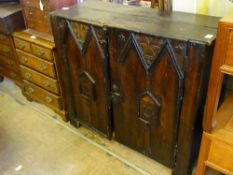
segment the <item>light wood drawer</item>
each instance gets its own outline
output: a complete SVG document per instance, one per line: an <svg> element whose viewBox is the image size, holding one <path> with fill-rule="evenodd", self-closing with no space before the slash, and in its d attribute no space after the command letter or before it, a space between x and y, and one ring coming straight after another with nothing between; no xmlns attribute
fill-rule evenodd
<svg viewBox="0 0 233 175"><path fill-rule="evenodd" d="M31 50L30 43L26 41L16 38L14 38L14 40L16 48L27 52L31 52Z"/></svg>
<svg viewBox="0 0 233 175"><path fill-rule="evenodd" d="M8 36L2 33L0 33L0 43L7 44L9 44L10 43L9 38Z"/></svg>
<svg viewBox="0 0 233 175"><path fill-rule="evenodd" d="M25 95L34 100L44 104L52 108L60 109L62 108L61 97L59 96L57 96L35 85L25 80L23 80L24 86L24 91Z"/></svg>
<svg viewBox="0 0 233 175"><path fill-rule="evenodd" d="M11 48L11 47L8 46L0 43L0 54L3 55L8 56L8 57L13 55Z"/></svg>
<svg viewBox="0 0 233 175"><path fill-rule="evenodd" d="M13 60L7 57L3 56L0 55L0 66L1 64L3 68L4 67L14 70L18 70L18 66L16 62L14 61L16 60Z"/></svg>
<svg viewBox="0 0 233 175"><path fill-rule="evenodd" d="M55 78L56 76L54 65L53 63L47 61L34 56L30 54L28 54L19 50L17 50L17 54L20 62L21 63L24 65L40 72L51 77Z"/></svg>
<svg viewBox="0 0 233 175"><path fill-rule="evenodd" d="M223 143L225 142L221 142L214 140L213 140L211 144L208 160L213 163L222 168L230 172L233 172L233 160L232 162L233 154L233 146Z"/></svg>
<svg viewBox="0 0 233 175"><path fill-rule="evenodd" d="M20 74L14 71L7 69L9 68L3 67L0 65L0 74L2 74L2 75L7 77L13 80L20 82L21 80Z"/></svg>
<svg viewBox="0 0 233 175"><path fill-rule="evenodd" d="M53 55L51 50L34 44L32 44L32 53L37 56L48 60L53 60Z"/></svg>
<svg viewBox="0 0 233 175"><path fill-rule="evenodd" d="M58 94L59 92L57 80L50 78L33 70L26 67L22 65L20 67L22 77L26 80L27 80L36 84L39 86L44 88L45 89L50 91L51 92Z"/></svg>

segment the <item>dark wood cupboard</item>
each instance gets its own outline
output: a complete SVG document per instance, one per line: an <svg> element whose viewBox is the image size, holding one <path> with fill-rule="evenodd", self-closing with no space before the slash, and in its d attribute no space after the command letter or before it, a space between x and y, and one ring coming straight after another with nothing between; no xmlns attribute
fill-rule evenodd
<svg viewBox="0 0 233 175"><path fill-rule="evenodd" d="M15 48L12 36L11 34L16 31L18 31L24 29L25 27L23 16L22 12L18 3L11 2L13 3L1 3L0 6L0 81L3 80L3 77L7 77L14 81L15 83L21 87L22 87L22 82L19 69L19 61L17 57L15 52Z"/></svg>
<svg viewBox="0 0 233 175"><path fill-rule="evenodd" d="M117 141L143 153L172 169L174 175L189 175L193 161L192 152L197 121L201 119L208 80L210 63L213 49L218 18L174 12L169 15L160 13L154 10L101 2L86 2L80 5L73 6L68 10L61 10L51 13L51 18L56 45L58 52L57 65L61 76L60 80L64 86L64 93L70 120L74 125L83 124L93 128L110 138L114 129Z"/></svg>

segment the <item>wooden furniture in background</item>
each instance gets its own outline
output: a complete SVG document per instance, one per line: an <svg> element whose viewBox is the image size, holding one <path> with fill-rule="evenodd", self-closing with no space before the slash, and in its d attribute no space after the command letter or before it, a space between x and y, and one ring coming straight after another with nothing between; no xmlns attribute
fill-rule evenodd
<svg viewBox="0 0 233 175"><path fill-rule="evenodd" d="M56 68L56 63L54 58L55 56L55 47L54 42L49 41L37 36L30 33L30 30L24 30L26 31L17 32L13 33L16 50L20 64L20 69L24 87L23 93L28 99L37 101L42 103L53 109L62 116L63 120L66 120L64 109L64 105L61 96L60 88L60 84L57 79L58 75Z"/></svg>
<svg viewBox="0 0 233 175"><path fill-rule="evenodd" d="M63 98L62 87L58 79L59 75L57 68L55 59L56 55L56 51L51 29L49 13L54 10L69 6L78 2L75 0L20 0L21 5L24 15L27 28L26 30L14 33L14 41L16 48L17 53L20 63L20 70L23 81L23 93L29 100L33 100L41 103L46 105L51 108L61 116L63 120L67 121L66 115L65 104Z"/></svg>
<svg viewBox="0 0 233 175"><path fill-rule="evenodd" d="M52 35L51 27L50 22L49 12L59 9L63 7L67 7L76 3L77 3L77 0L20 0L21 6L22 7L25 18L25 20L27 28L29 28L35 30L39 32L46 33Z"/></svg>
<svg viewBox="0 0 233 175"><path fill-rule="evenodd" d="M13 80L17 85L22 86L21 78L20 75L19 71L18 60L15 53L14 43L11 34L15 31L21 30L25 28L22 12L18 3L0 3L0 74L1 78L0 79L3 80L3 76L5 76Z"/></svg>
<svg viewBox="0 0 233 175"><path fill-rule="evenodd" d="M154 8L158 6L158 0L151 0L151 8Z"/></svg>
<svg viewBox="0 0 233 175"><path fill-rule="evenodd" d="M168 12L172 11L172 0L158 0L158 4L159 10L164 12Z"/></svg>
<svg viewBox="0 0 233 175"><path fill-rule="evenodd" d="M66 101L71 122L74 126L79 122L95 129L110 138L114 127L116 140L151 157L172 169L174 175L190 175L193 147L195 141L194 137L195 122L201 114L207 88L207 83L216 30L219 18L181 13L176 12L163 16L155 9L125 6L112 3L87 1L82 4L71 7L69 11L59 10L51 14L52 23L58 55L57 60L61 81L64 86Z"/></svg>
<svg viewBox="0 0 233 175"><path fill-rule="evenodd" d="M203 123L204 132L203 135L202 142L197 169L197 175L205 175L206 167L210 167L222 173L229 175L233 175L233 92L231 92L227 95L222 104L219 104L219 99L224 75L233 75L233 13L232 15L225 17L221 20L219 24L217 38L213 60L212 64L206 104Z"/></svg>

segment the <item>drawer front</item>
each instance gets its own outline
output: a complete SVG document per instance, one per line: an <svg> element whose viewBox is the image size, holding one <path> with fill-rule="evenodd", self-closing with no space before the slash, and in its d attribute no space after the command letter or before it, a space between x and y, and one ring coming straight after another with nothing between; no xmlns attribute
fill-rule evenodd
<svg viewBox="0 0 233 175"><path fill-rule="evenodd" d="M225 61L225 65L232 66L233 66L233 29L231 28L226 30L228 31L227 32L226 36L228 36L227 39L226 46L224 47L228 48L226 50Z"/></svg>
<svg viewBox="0 0 233 175"><path fill-rule="evenodd" d="M31 52L31 50L30 43L26 41L16 38L14 38L14 40L16 48L27 52Z"/></svg>
<svg viewBox="0 0 233 175"><path fill-rule="evenodd" d="M27 22L28 28L34 29L35 30L39 32L50 34L52 34L52 30L50 25L51 24L46 21L36 21L28 19Z"/></svg>
<svg viewBox="0 0 233 175"><path fill-rule="evenodd" d="M24 7L34 8L42 10L48 11L49 9L49 7L48 0L21 0ZM39 8L41 7L40 4L41 2L42 8L43 9Z"/></svg>
<svg viewBox="0 0 233 175"><path fill-rule="evenodd" d="M7 45L10 44L9 37L6 35L2 33L0 33L0 43L7 44Z"/></svg>
<svg viewBox="0 0 233 175"><path fill-rule="evenodd" d="M8 69L4 67L3 66L2 68L0 64L0 75L1 73L2 75L7 77L18 82L22 81L21 80L20 74L14 71Z"/></svg>
<svg viewBox="0 0 233 175"><path fill-rule="evenodd" d="M56 77L54 66L54 64L45 60L41 59L30 54L25 53L21 51L17 50L17 54L20 62L21 63L26 66L38 71L44 74L54 78Z"/></svg>
<svg viewBox="0 0 233 175"><path fill-rule="evenodd" d="M16 62L14 62L16 61L7 57L1 56L0 57L0 64L2 67L6 67L6 68L14 70L18 70L18 66Z"/></svg>
<svg viewBox="0 0 233 175"><path fill-rule="evenodd" d="M21 65L20 67L22 78L23 76L23 79L27 80L36 84L39 86L40 86L49 91L57 94L59 93L57 80L55 80L44 75L30 69L26 67Z"/></svg>
<svg viewBox="0 0 233 175"><path fill-rule="evenodd" d="M50 107L60 109L62 108L61 97L55 95L33 84L28 82L28 81L25 80L23 81L24 85L24 91L25 95L26 95L31 98L44 104Z"/></svg>
<svg viewBox="0 0 233 175"><path fill-rule="evenodd" d="M214 140L213 139L210 149L210 151L208 159L211 163L212 162L222 168L229 171L229 172L233 172L233 164L232 160L233 156L233 146L226 144L225 143Z"/></svg>
<svg viewBox="0 0 233 175"><path fill-rule="evenodd" d="M52 50L51 52L51 50L34 44L32 44L32 53L37 56L41 58L43 58L49 60L53 60Z"/></svg>
<svg viewBox="0 0 233 175"><path fill-rule="evenodd" d="M0 54L6 56L12 56L13 55L11 47L8 46L0 43Z"/></svg>

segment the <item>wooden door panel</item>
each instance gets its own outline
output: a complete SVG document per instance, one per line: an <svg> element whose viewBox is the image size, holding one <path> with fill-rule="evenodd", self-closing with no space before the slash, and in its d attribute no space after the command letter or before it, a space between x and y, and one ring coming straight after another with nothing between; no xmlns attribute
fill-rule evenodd
<svg viewBox="0 0 233 175"><path fill-rule="evenodd" d="M109 110L109 89L107 69L106 48L105 34L103 29L83 24L69 22L67 23L68 29L66 40L66 44L74 47L67 47L66 53L69 62L72 87L72 93L74 96L74 104L76 113L76 117L81 123L86 124L91 127L103 133L109 137L111 137L110 115Z"/></svg>
<svg viewBox="0 0 233 175"><path fill-rule="evenodd" d="M110 61L112 84L113 108L114 126L116 134L116 139L122 143L140 151L145 154L170 167L173 165L175 148L177 139L178 125L183 89L183 81L184 77L183 72L185 58L183 49L186 49L184 43L167 40L165 39L133 34L121 31L112 30L110 34ZM182 46L182 51L177 48Z"/></svg>

